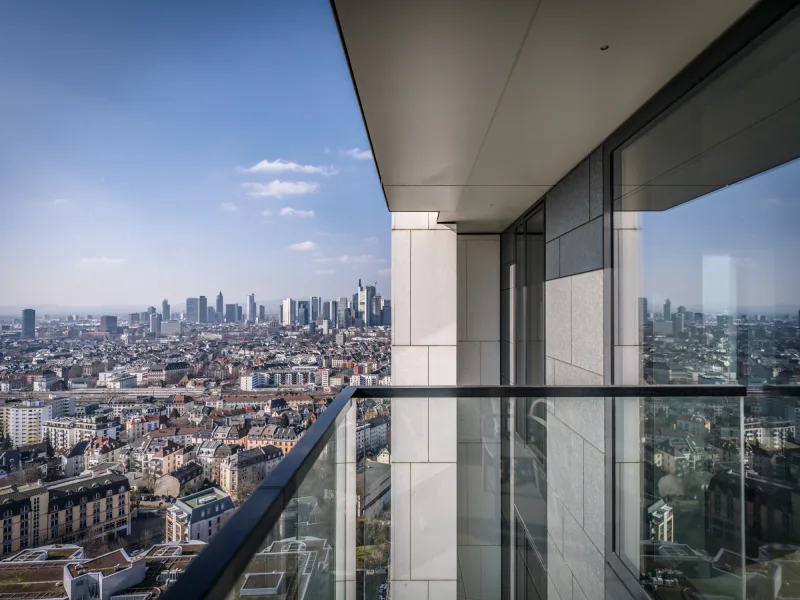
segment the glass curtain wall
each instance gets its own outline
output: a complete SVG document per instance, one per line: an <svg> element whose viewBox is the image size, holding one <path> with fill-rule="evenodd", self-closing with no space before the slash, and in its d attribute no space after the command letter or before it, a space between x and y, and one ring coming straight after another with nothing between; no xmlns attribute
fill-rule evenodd
<svg viewBox="0 0 800 600"><path fill-rule="evenodd" d="M504 429L502 439L503 472L501 513L503 537L502 567L505 596L520 599L545 599L547 592L546 470L547 430L546 424L547 400L543 398L518 398L502 404ZM502 311L501 377L504 384L544 385L544 211L540 208L503 234L501 259L503 272Z"/></svg>
<svg viewBox="0 0 800 600"><path fill-rule="evenodd" d="M613 155L615 291L614 376L616 384L746 384L747 398L665 398L653 403L619 399L615 404L616 553L654 598L795 598L800 590L800 514L800 439L800 271L796 264L800 249L800 17L795 10Z"/></svg>

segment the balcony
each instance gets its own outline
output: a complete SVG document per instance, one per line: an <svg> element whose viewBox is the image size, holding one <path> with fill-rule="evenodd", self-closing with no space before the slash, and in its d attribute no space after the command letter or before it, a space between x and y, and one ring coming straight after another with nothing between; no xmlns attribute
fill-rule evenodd
<svg viewBox="0 0 800 600"><path fill-rule="evenodd" d="M749 511L751 487L744 470L753 457L744 426L745 386L643 386L351 387L342 391L289 455L270 474L169 591L166 597L218 599L249 596L299 598L515 598L525 589L529 598L558 598L577 585L591 597L641 597L644 588L655 598L671 598L680 589L691 594L727 593L735 598L764 569L776 568L774 560L753 561L750 543L742 527L743 505ZM361 456L355 441L365 414L379 413L389 409L388 446L392 464L377 462L385 451ZM418 402L441 412L442 422L422 422L427 432L409 424L409 407ZM590 567L562 582L561 554ZM677 415L714 413L713 422L680 420ZM420 596L408 574L429 578ZM426 461L436 453L451 454L451 463ZM414 447L425 451L416 458L407 454ZM555 589L547 592L548 573Z"/></svg>

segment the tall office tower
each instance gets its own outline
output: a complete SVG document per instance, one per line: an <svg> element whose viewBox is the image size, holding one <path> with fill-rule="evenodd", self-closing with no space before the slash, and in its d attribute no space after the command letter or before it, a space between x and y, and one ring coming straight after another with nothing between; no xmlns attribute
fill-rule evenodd
<svg viewBox="0 0 800 600"><path fill-rule="evenodd" d="M360 279L359 281L358 304L358 309L359 315L362 319L365 326L369 326L374 325L373 306L373 302L372 302L376 292L376 288L373 286L368 286L362 287Z"/></svg>
<svg viewBox="0 0 800 600"><path fill-rule="evenodd" d="M35 309L24 309L22 312L22 339L35 339Z"/></svg>
<svg viewBox="0 0 800 600"><path fill-rule="evenodd" d="M296 303L292 298L287 298L282 301L281 309L282 325L289 326L293 324L295 319L294 318L296 311Z"/></svg>
<svg viewBox="0 0 800 600"><path fill-rule="evenodd" d="M338 315L338 303L335 299L329 302L329 319L331 322L331 327L335 329Z"/></svg>
<svg viewBox="0 0 800 600"><path fill-rule="evenodd" d="M148 315L151 315L156 313L157 311L156 307L152 306L149 306L147 310Z"/></svg>
<svg viewBox="0 0 800 600"><path fill-rule="evenodd" d="M256 318L256 310L255 295L251 293L251 294L247 296L246 305L246 317L248 323L254 323Z"/></svg>
<svg viewBox="0 0 800 600"><path fill-rule="evenodd" d="M353 320L354 320L360 316L359 311L359 292L352 295L352 301L350 304L349 308L351 308L351 316ZM360 287L360 280L359 282L359 289Z"/></svg>
<svg viewBox="0 0 800 600"><path fill-rule="evenodd" d="M146 311L139 313L139 323L145 326L149 326L149 313Z"/></svg>
<svg viewBox="0 0 800 600"><path fill-rule="evenodd" d="M208 317L207 308L207 298L204 296L199 296L198 301L198 310L199 322L203 323L207 321L207 315Z"/></svg>
<svg viewBox="0 0 800 600"><path fill-rule="evenodd" d="M185 320L192 323L199 323L199 305L198 298L186 298L186 309Z"/></svg>
<svg viewBox="0 0 800 600"><path fill-rule="evenodd" d="M372 307L371 311L372 319L372 325L379 326L383 324L381 320L381 309L382 301L381 296L375 295L372 299Z"/></svg>
<svg viewBox="0 0 800 600"><path fill-rule="evenodd" d="M139 323L139 313L130 313L128 317L128 325L131 326Z"/></svg>
<svg viewBox="0 0 800 600"><path fill-rule="evenodd" d="M324 320L331 320L331 301L325 301L322 305L321 315Z"/></svg>
<svg viewBox="0 0 800 600"><path fill-rule="evenodd" d="M391 300L386 299L382 301L381 314L381 324L384 326L391 326Z"/></svg>
<svg viewBox="0 0 800 600"><path fill-rule="evenodd" d="M682 305L678 307L677 311L678 313L685 314L686 312L686 307Z"/></svg>
<svg viewBox="0 0 800 600"><path fill-rule="evenodd" d="M685 317L684 313L679 312L672 315L673 329L673 335L678 335L683 333L685 328Z"/></svg>
<svg viewBox="0 0 800 600"><path fill-rule="evenodd" d="M306 300L300 300L296 302L297 310L297 325L304 326L309 324L310 314L310 302Z"/></svg>
<svg viewBox="0 0 800 600"><path fill-rule="evenodd" d="M208 323L212 323L216 322L216 312L215 308L211 307L208 307L207 312L207 321Z"/></svg>
<svg viewBox="0 0 800 600"><path fill-rule="evenodd" d="M162 300L162 319L165 321L170 319L170 305L167 299Z"/></svg>
<svg viewBox="0 0 800 600"><path fill-rule="evenodd" d="M116 333L117 329L117 316L109 316L101 316L100 319L99 331L102 332Z"/></svg>
<svg viewBox="0 0 800 600"><path fill-rule="evenodd" d="M158 335L161 331L161 320L160 316L156 313L152 313L150 316L149 328L150 332Z"/></svg>
<svg viewBox="0 0 800 600"><path fill-rule="evenodd" d="M265 307L264 305L259 305L258 310L258 319L260 323L262 323L266 320L266 316Z"/></svg>
<svg viewBox="0 0 800 600"><path fill-rule="evenodd" d="M346 297L340 297L338 302L337 311L337 327L340 329L345 329L348 327L347 318L348 301Z"/></svg>
<svg viewBox="0 0 800 600"><path fill-rule="evenodd" d="M310 321L316 322L320 313L321 297L312 296L310 299Z"/></svg>
<svg viewBox="0 0 800 600"><path fill-rule="evenodd" d="M663 307L663 320L666 321L670 321L671 319L672 312L671 311L671 303L670 299L666 299L666 300Z"/></svg>
<svg viewBox="0 0 800 600"><path fill-rule="evenodd" d="M225 317L225 322L232 323L236 321L236 304L226 304L224 313Z"/></svg>
<svg viewBox="0 0 800 600"><path fill-rule="evenodd" d="M639 311L639 324L640 326L646 323L649 319L648 306L648 302L647 298L643 297L638 297Z"/></svg>
<svg viewBox="0 0 800 600"><path fill-rule="evenodd" d="M221 318L224 313L223 294L220 290L216 298L216 311L217 315Z"/></svg>
<svg viewBox="0 0 800 600"><path fill-rule="evenodd" d="M242 322L243 320L243 308L242 306L237 304L236 307L236 321L238 322Z"/></svg>

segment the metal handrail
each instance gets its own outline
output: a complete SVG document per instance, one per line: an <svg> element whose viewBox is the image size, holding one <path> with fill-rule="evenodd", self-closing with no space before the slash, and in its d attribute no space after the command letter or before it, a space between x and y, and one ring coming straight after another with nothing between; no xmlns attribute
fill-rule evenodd
<svg viewBox="0 0 800 600"><path fill-rule="evenodd" d="M265 540L340 424L345 418L348 410L358 398L483 398L586 397L601 400L610 397L698 397L746 396L746 386L732 385L706 385L596 386L448 386L348 387L339 393L308 431L235 513L204 550L191 562L183 575L166 591L165 600L183 600L187 598L225 599Z"/></svg>

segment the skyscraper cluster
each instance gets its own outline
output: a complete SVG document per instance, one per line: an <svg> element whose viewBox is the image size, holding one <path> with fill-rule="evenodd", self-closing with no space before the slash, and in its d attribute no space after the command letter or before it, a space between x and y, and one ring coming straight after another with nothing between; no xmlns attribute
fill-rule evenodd
<svg viewBox="0 0 800 600"><path fill-rule="evenodd" d="M351 327L382 326L391 325L391 301L378 295L374 285L363 285L360 279L356 293L350 298L343 296L337 299L324 301L318 296L313 296L306 300L287 298L280 303L280 321L283 326L315 327L319 326L331 329L343 329Z"/></svg>
<svg viewBox="0 0 800 600"><path fill-rule="evenodd" d="M224 294L220 291L213 306L208 306L208 297L186 298L186 311L183 320L189 323L234 323L243 322L250 323L263 322L266 318L266 309L264 305L257 305L254 293L246 296L244 305L225 303Z"/></svg>

